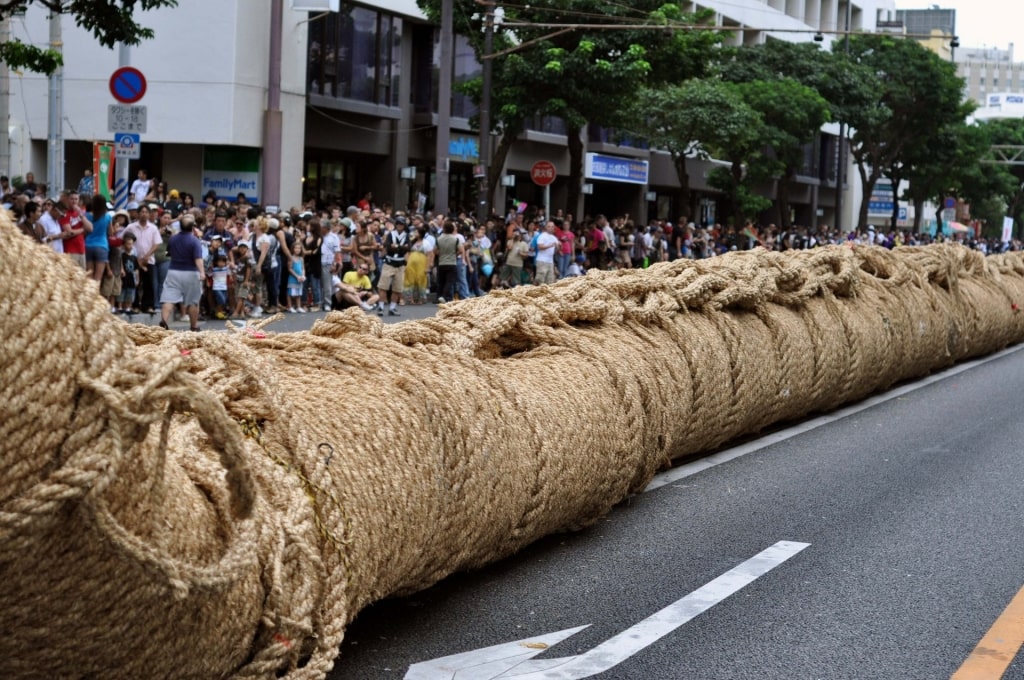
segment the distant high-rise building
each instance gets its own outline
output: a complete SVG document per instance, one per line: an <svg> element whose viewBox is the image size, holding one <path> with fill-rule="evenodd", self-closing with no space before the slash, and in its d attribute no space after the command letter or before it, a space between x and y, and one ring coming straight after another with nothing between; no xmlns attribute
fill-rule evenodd
<svg viewBox="0 0 1024 680"><path fill-rule="evenodd" d="M896 21L903 23L905 34L914 38L943 58L949 60L954 60L956 51L954 47L956 36L956 9L940 9L936 6L931 9L913 10L895 10Z"/></svg>

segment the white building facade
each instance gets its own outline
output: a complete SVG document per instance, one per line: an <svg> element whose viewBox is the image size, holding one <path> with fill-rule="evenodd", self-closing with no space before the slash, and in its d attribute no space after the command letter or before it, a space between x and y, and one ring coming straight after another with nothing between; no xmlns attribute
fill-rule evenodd
<svg viewBox="0 0 1024 680"><path fill-rule="evenodd" d="M283 207L298 205L307 198L352 202L371 189L376 200L404 208L433 193L436 161L437 32L412 0L374 0L359 3L343 2L339 12L319 14L296 10L285 0L281 24L282 43L280 104L282 133L280 171L267 173L264 129L270 84L271 0L179 0L178 7L139 14L141 24L154 28L157 37L131 49L128 62L146 76L147 130L141 134L141 159L128 162L132 178L140 168L199 199L211 186L222 195L235 196L234 186L258 203L274 193ZM791 0L708 0L683 4L686 10L709 8L716 13L716 24L732 29L731 44L754 45L772 39L809 42L820 31L825 45L848 30L874 31L878 15L893 10L893 0ZM114 140L108 129L109 77L120 66L118 50L99 47L93 37L63 18L63 92L64 186L74 186L91 162L93 142ZM583 141L590 160L647 164L647 177L587 176L595 190L577 210L675 218L686 209L671 203L679 182L667 154L613 144L606 131L590 128ZM537 203L543 190L530 183L529 170L536 160L551 160L559 173L550 193L555 207L567 198L569 161L565 132L559 121L539 120L515 144L506 162L507 187L499 189L493 209L500 214L511 200ZM48 82L44 75L12 74L10 104L12 139L10 175L45 177L47 160ZM837 128L831 125L808 156L791 199L799 225L834 224ZM475 111L467 99L454 97L449 143L451 206L473 205L476 187L473 168L479 164L479 143L468 122ZM44 46L49 32L46 11L34 4L24 17L12 20L12 33L26 42ZM695 222L715 219L715 196L704 180L709 165L693 173L694 190L703 197ZM473 77L480 69L470 49L456 37L454 79ZM843 225L851 225L860 199L849 171ZM268 193L264 183L279 173L281 181Z"/></svg>

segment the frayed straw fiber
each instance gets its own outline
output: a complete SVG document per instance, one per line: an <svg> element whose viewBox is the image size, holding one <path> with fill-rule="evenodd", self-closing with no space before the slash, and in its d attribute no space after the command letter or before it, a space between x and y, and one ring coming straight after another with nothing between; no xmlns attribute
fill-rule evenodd
<svg viewBox="0 0 1024 680"><path fill-rule="evenodd" d="M71 263L30 242L0 216L0 315L5 352L0 359L0 604L6 626L0 641L0 677L76 677L128 678L323 677L333 664L347 623L370 601L427 587L450 573L492 562L549 533L588 525L678 457L704 451L775 422L834 407L968 357L991 352L1024 338L1024 262L1018 254L985 258L958 245L895 249L834 247L784 254L759 252L658 265L644 271L600 272L547 287L527 287L447 306L433 319L387 326L357 311L331 314L307 333L174 333L117 322Z"/></svg>

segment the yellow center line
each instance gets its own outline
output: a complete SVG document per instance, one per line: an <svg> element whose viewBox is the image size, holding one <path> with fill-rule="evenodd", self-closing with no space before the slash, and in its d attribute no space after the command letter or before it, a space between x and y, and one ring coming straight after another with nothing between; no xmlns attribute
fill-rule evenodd
<svg viewBox="0 0 1024 680"><path fill-rule="evenodd" d="M950 680L997 680L1003 676L1007 668L1016 656L1024 640L1024 587L1017 593L962 665L952 676Z"/></svg>

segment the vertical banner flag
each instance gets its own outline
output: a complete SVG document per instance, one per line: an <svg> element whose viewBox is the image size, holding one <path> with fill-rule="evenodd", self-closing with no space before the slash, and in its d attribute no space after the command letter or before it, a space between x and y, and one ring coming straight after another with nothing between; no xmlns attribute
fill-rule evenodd
<svg viewBox="0 0 1024 680"><path fill-rule="evenodd" d="M110 144L98 142L94 144L93 167L94 189L95 192L104 196L109 201L111 201L111 179L113 171L113 165L114 147Z"/></svg>
<svg viewBox="0 0 1024 680"><path fill-rule="evenodd" d="M1012 238L1014 219L1008 216L1004 216L1003 223L1002 236L1001 240L1004 244L1010 242Z"/></svg>

